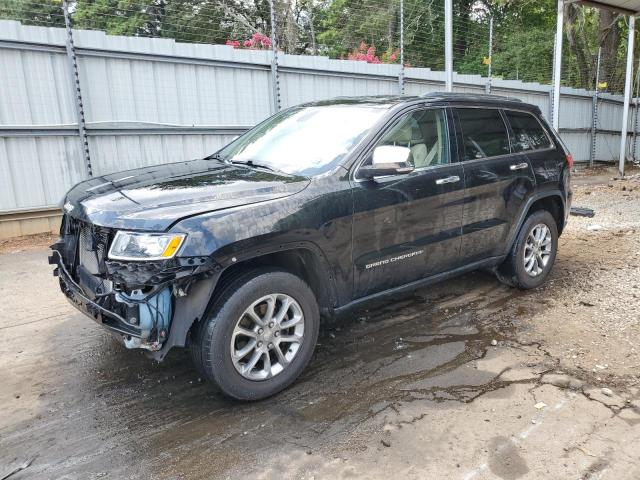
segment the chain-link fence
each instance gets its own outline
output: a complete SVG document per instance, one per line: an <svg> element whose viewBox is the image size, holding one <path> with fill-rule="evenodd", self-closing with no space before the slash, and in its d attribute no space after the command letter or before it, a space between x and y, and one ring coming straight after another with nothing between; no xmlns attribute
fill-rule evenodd
<svg viewBox="0 0 640 480"><path fill-rule="evenodd" d="M68 0L69 8L74 28L99 30L116 35L169 38L181 42L227 44L239 49L271 49L274 41L278 50L285 53L317 55L376 63L393 63L444 70L444 0L256 0ZM551 83L556 11L556 0L528 0L516 2L501 2L494 0L453 0L453 41L454 70L459 73L543 83ZM562 81L565 86L618 93L623 91L627 25L626 17L607 10L600 10L567 2L565 14L565 34ZM0 0L0 18L19 20L22 24L65 27L61 0ZM272 14L276 28L272 30Z"/></svg>

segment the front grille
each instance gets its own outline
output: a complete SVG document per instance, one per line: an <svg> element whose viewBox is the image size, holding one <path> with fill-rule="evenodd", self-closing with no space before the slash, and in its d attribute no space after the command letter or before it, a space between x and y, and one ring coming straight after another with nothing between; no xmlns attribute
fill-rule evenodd
<svg viewBox="0 0 640 480"><path fill-rule="evenodd" d="M85 268L91 275L97 275L101 273L101 267L104 263L106 252L107 236L105 233L98 231L87 225L83 224L80 228L78 246L78 254L79 264Z"/></svg>

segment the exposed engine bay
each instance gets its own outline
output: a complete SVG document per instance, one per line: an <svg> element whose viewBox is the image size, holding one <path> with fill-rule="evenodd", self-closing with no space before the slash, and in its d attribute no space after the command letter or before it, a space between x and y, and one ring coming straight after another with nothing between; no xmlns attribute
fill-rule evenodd
<svg viewBox="0 0 640 480"><path fill-rule="evenodd" d="M62 221L60 241L51 246L53 253L49 261L57 266L53 274L59 277L62 290L73 305L81 311L106 327L129 349L140 348L153 353L156 358L161 359L172 345L183 346L189 326L204 312L198 312L188 305L186 298L195 294L201 296L214 289L216 274L221 268L208 257L172 258L167 260L139 261L112 260L108 258L109 245L113 240L114 231L82 222L66 214ZM172 329L175 321L180 321L185 325ZM175 332L174 338L169 342L171 330ZM198 304L202 305L202 298L198 298Z"/></svg>

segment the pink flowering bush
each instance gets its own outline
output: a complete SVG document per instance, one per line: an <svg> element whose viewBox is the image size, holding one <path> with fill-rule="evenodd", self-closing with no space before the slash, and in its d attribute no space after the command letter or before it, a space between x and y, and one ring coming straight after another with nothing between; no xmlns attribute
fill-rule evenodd
<svg viewBox="0 0 640 480"><path fill-rule="evenodd" d="M397 63L399 56L399 50L391 51L384 52L381 58L376 55L376 51L374 46L368 46L363 40L358 48L348 54L347 60L365 61L368 63L376 64L385 63Z"/></svg>
<svg viewBox="0 0 640 480"><path fill-rule="evenodd" d="M226 41L226 45L234 48L257 49L267 49L271 48L272 44L270 38L266 35L261 34L260 32L256 32L248 39L243 41L242 43L238 40L232 40L230 39Z"/></svg>

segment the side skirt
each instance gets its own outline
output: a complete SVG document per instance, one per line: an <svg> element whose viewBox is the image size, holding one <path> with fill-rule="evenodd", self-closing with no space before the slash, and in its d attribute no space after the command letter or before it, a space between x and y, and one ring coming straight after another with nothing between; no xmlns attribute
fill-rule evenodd
<svg viewBox="0 0 640 480"><path fill-rule="evenodd" d="M491 269L499 265L504 260L505 256L499 256L485 259L445 272L434 275L380 292L357 299L335 309L334 310L334 315L338 316L374 300L378 300L417 289L465 274L475 270L484 269Z"/></svg>

